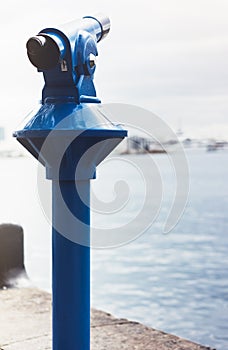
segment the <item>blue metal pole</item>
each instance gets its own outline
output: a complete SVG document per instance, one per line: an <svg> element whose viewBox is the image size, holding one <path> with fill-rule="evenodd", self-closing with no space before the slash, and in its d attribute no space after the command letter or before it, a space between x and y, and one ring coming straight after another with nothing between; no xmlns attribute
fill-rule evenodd
<svg viewBox="0 0 228 350"><path fill-rule="evenodd" d="M56 228L64 225L66 233L71 227L71 225L75 224L65 220L63 212L59 203L62 197L71 212L80 220L85 224L81 233L89 243L90 227L90 211L89 207L90 189L90 180L77 181L76 186L74 181L53 181L52 182L53 211L52 216L53 224L53 228L52 232L53 236L53 286L53 350L90 350L90 248L73 242L58 232ZM78 193L83 194L83 202Z"/></svg>

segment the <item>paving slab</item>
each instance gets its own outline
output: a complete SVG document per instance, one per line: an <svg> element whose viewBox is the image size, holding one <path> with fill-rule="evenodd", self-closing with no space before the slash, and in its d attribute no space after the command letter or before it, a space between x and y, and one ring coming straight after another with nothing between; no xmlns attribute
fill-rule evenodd
<svg viewBox="0 0 228 350"><path fill-rule="evenodd" d="M51 350L51 294L34 288L15 288L0 291L0 350ZM126 319L119 319L107 313L97 310L92 310L91 317L91 350L194 350L212 350L212 349L164 332L147 327L137 322L130 321Z"/></svg>

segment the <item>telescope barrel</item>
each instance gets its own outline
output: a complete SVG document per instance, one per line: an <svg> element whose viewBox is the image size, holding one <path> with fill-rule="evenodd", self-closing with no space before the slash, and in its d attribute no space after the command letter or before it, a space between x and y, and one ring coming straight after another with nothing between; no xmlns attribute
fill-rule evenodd
<svg viewBox="0 0 228 350"><path fill-rule="evenodd" d="M97 41L98 42L105 38L109 32L110 28L110 19L106 16L102 14L98 14L95 16L84 16L83 18L84 22L86 19L85 27L84 29L88 31L92 34L92 33L96 35Z"/></svg>
<svg viewBox="0 0 228 350"><path fill-rule="evenodd" d="M95 16L86 16L81 20L77 20L66 24L59 29L50 29L50 28L42 30L38 35L33 37L28 40L26 45L28 58L32 64L40 70L47 70L55 67L63 56L65 51L65 47L64 42L66 36L68 37L69 41L73 40L75 44L77 38L78 32L81 30L86 31L91 34L94 38L97 43L107 36L110 29L110 21L108 17L102 14L99 14ZM62 37L61 34L65 34Z"/></svg>

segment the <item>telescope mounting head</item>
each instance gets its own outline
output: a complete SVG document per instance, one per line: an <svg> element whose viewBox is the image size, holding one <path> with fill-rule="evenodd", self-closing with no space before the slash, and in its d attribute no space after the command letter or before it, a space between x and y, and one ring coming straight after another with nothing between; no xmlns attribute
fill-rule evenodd
<svg viewBox="0 0 228 350"><path fill-rule="evenodd" d="M43 72L45 83L42 93L42 104L46 103L69 102L74 102L78 104L83 103L101 102L96 96L96 92L93 80L96 67L97 43L108 34L110 27L110 23L109 18L100 14L95 17L91 16L85 16L82 20L70 22L59 28L47 28L42 30L35 36L29 39L26 45L29 59L33 65L37 68L39 72Z"/></svg>

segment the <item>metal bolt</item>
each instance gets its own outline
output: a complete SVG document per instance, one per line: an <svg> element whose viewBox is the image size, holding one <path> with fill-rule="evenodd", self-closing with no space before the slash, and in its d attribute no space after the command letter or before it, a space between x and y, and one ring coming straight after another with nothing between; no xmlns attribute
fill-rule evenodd
<svg viewBox="0 0 228 350"><path fill-rule="evenodd" d="M89 58L89 64L90 68L92 68L96 66L96 56L94 54L90 53Z"/></svg>

